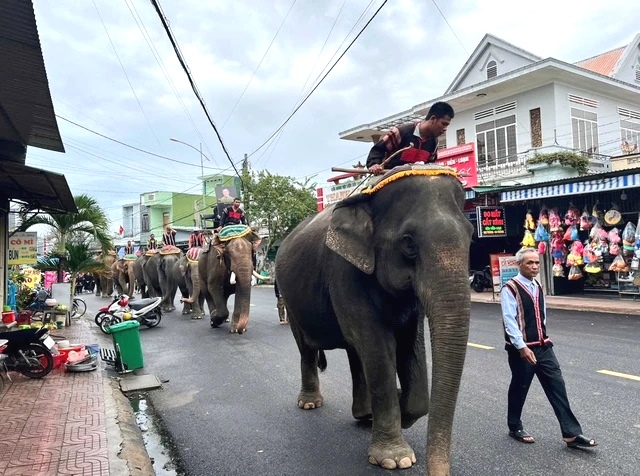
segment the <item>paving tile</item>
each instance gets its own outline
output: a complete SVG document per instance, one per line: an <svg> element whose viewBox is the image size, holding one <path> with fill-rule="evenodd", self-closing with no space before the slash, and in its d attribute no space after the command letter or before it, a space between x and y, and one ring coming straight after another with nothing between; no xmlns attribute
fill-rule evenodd
<svg viewBox="0 0 640 476"><path fill-rule="evenodd" d="M89 427L96 428L104 428L106 424L105 417L105 413L104 409L101 410L97 410L81 406L74 406L72 405L68 414L67 422L81 423Z"/></svg>
<svg viewBox="0 0 640 476"><path fill-rule="evenodd" d="M58 468L58 475L105 475L109 475L109 466L108 453L107 449L90 449L81 444L77 445L62 445L61 459Z"/></svg>
<svg viewBox="0 0 640 476"><path fill-rule="evenodd" d="M11 461L11 458L17 444L17 437L7 435L3 435L3 437L0 441L0 474L2 474L1 468L3 463L6 465Z"/></svg>
<svg viewBox="0 0 640 476"><path fill-rule="evenodd" d="M104 411L105 407L104 398L104 392L94 393L95 392L85 393L80 391L76 391L70 401L70 408L72 412L75 407L83 407L88 409L99 410Z"/></svg>
<svg viewBox="0 0 640 476"><path fill-rule="evenodd" d="M61 432L60 436L55 439L31 438L22 438L18 439L10 461L10 465L21 466L45 464L55 462L60 460L61 448L63 440Z"/></svg>
<svg viewBox="0 0 640 476"><path fill-rule="evenodd" d="M22 431L21 438L39 438L45 441L57 441L63 438L66 421L66 415L55 415L55 414L48 417L33 416L29 417Z"/></svg>
<svg viewBox="0 0 640 476"><path fill-rule="evenodd" d="M55 414L57 416L69 413L70 404L58 403L53 403L46 401L38 400L31 405L31 409L28 416L37 416L45 418Z"/></svg>
<svg viewBox="0 0 640 476"><path fill-rule="evenodd" d="M40 391L37 397L37 401L44 401L55 404L69 404L73 396L73 388L62 388L55 386L43 386Z"/></svg>
<svg viewBox="0 0 640 476"><path fill-rule="evenodd" d="M33 464L29 465L8 465L4 472L4 476L56 476L58 473L58 469L59 461L52 461L50 462Z"/></svg>
<svg viewBox="0 0 640 476"><path fill-rule="evenodd" d="M0 443L2 443L2 439L11 439L14 435L16 439L20 435L28 419L28 413L17 413L2 410L0 413Z"/></svg>
<svg viewBox="0 0 640 476"><path fill-rule="evenodd" d="M63 436L63 445L81 445L86 448L101 449L106 449L108 444L106 431L106 427L89 427L82 423L76 423L70 422L65 425Z"/></svg>

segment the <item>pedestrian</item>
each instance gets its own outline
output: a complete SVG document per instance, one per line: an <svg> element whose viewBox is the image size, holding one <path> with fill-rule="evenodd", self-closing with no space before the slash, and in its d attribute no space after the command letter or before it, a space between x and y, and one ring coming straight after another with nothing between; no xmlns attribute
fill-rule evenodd
<svg viewBox="0 0 640 476"><path fill-rule="evenodd" d="M279 318L279 323L282 325L288 324L288 320L286 315L286 311L283 298L279 290L276 280L274 278L274 288L275 294L277 301L277 307Z"/></svg>
<svg viewBox="0 0 640 476"><path fill-rule="evenodd" d="M540 284L535 278L539 272L540 260L537 250L530 248L523 248L515 254L519 269L518 275L506 282L501 291L501 302L505 340L505 349L508 353L508 361L512 376L508 392L508 411L507 420L510 436L523 443L535 443L534 439L523 427L521 416L524 404L534 375L536 375L554 411L560 425L563 439L569 448L589 448L597 446L596 440L583 436L581 426L571 410L564 381L559 364L553 350L553 344L547 334L546 327L546 309L544 293Z"/></svg>
<svg viewBox="0 0 640 476"><path fill-rule="evenodd" d="M175 237L177 232L168 225L167 225L165 229L165 233L163 235L163 245L166 246L176 246L176 241Z"/></svg>
<svg viewBox="0 0 640 476"><path fill-rule="evenodd" d="M436 102L430 108L424 120L416 122L407 123L393 128L371 148L366 164L368 171L375 175L379 175L394 167L419 162L428 163L437 160L438 139L447 129L454 117L454 111L451 105L445 102ZM383 166L382 163L393 154L406 147L411 147L393 158Z"/></svg>

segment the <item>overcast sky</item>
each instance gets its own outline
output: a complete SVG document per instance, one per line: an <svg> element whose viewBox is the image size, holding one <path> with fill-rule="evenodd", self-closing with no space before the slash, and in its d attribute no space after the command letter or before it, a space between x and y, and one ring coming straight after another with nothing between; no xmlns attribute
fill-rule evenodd
<svg viewBox="0 0 640 476"><path fill-rule="evenodd" d="M74 195L85 193L95 197L110 215L114 231L121 225L121 204L139 201L140 193L162 190L199 194L200 153L168 139L173 136L198 148L203 143L205 173L215 173L217 168L228 170L229 164L183 72L155 10L148 0L33 0L52 97L58 115L118 140L192 165L179 164L131 150L59 119L66 155L29 148L26 164L64 173ZM251 167L298 178L315 175L318 184L325 184L332 166L353 164L365 158L370 145L338 139L341 131L385 117L441 95L487 32L537 55L573 62L628 44L639 31L640 2L613 0L607 2L540 0L530 4L508 0L438 2L442 16L432 1L389 0L354 45L272 144L250 156ZM384 0L235 0L161 0L161 4L199 89L234 161L241 162L244 153L251 154L278 128L338 51L342 51Z"/></svg>

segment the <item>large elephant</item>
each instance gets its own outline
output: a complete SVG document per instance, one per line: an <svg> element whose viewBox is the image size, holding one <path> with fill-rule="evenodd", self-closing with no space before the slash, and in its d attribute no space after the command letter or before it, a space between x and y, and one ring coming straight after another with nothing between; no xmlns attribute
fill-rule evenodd
<svg viewBox="0 0 640 476"><path fill-rule="evenodd" d="M193 311L193 307L189 297L193 288L191 283L187 283L186 274L189 264L187 257L183 255L175 264L173 270L174 278L176 281L178 289L180 290L181 296L180 300L183 304L182 315L191 314Z"/></svg>
<svg viewBox="0 0 640 476"><path fill-rule="evenodd" d="M188 296L185 300L184 296L182 301L191 305L192 319L201 319L204 315L204 306L205 296L201 289L201 283L198 263L200 256L201 248L193 248L188 251L186 256L180 260L179 265L180 272L184 275L184 279L188 290Z"/></svg>
<svg viewBox="0 0 640 476"><path fill-rule="evenodd" d="M429 412L427 443L427 469L430 476L449 475L452 425L466 351L470 313L470 301L467 269L472 226L463 213L464 191L451 168L430 166L412 166L393 169L368 191L348 198L300 224L284 241L277 254L276 269L279 289L284 298L291 327L301 355L302 384L298 400L299 408L312 409L323 405L318 375L327 365L324 350L342 348L347 351L353 382L352 414L357 419L373 417L372 440L368 453L370 462L388 469L411 467L416 456L401 432ZM431 339L433 372L430 406L424 331L425 314L428 318ZM396 375L402 388L396 389Z"/></svg>
<svg viewBox="0 0 640 476"><path fill-rule="evenodd" d="M174 267L181 257L183 252L168 254L163 254L161 252L149 257L143 269L146 284L149 290L149 294L153 296L162 296L161 309L165 312L170 312L175 310L174 301L178 284L175 278L174 271Z"/></svg>
<svg viewBox="0 0 640 476"><path fill-rule="evenodd" d="M253 267L253 258L255 250L260 245L261 239L257 233L251 232L242 237L221 241L218 235L214 236L210 244L205 244L198 260L199 281L200 287L194 282L194 296L203 293L210 311L210 319L211 327L218 327L228 319L229 313L227 302L230 295L235 293L234 311L229 332L242 334L246 329L249 318L252 276L258 276ZM235 275L233 284L231 280L231 273Z"/></svg>
<svg viewBox="0 0 640 476"><path fill-rule="evenodd" d="M145 253L136 259L133 266L135 278L137 285L140 290L141 296L144 299L150 297L149 290L148 289L144 277L144 271L143 269L146 263L149 258ZM156 296L151 296L152 297Z"/></svg>
<svg viewBox="0 0 640 476"><path fill-rule="evenodd" d="M94 277L96 284L95 296L110 297L113 293L112 265L116 261L117 257L115 251L111 250L106 253L99 253L96 258L99 261L103 263L105 267L105 271L95 274Z"/></svg>
<svg viewBox="0 0 640 476"><path fill-rule="evenodd" d="M132 299L134 298L135 288L135 273L134 268L135 260L129 259L119 259L112 264L112 275L114 284L119 294L125 293Z"/></svg>

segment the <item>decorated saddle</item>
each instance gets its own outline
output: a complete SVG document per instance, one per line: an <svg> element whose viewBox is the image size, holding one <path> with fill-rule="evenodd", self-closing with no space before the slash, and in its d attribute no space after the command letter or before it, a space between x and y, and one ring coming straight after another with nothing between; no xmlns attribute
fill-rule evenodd
<svg viewBox="0 0 640 476"><path fill-rule="evenodd" d="M187 251L186 256L187 260L191 263L197 263L200 256L200 254L202 250L202 248L198 247L195 247L191 248Z"/></svg>
<svg viewBox="0 0 640 476"><path fill-rule="evenodd" d="M145 256L151 257L159 252L159 250L155 249L150 249L145 252Z"/></svg>
<svg viewBox="0 0 640 476"><path fill-rule="evenodd" d="M173 245L164 245L160 251L160 254L163 255L180 254L181 250L175 246Z"/></svg>
<svg viewBox="0 0 640 476"><path fill-rule="evenodd" d="M232 239L240 238L248 235L252 232L251 228L247 225L241 224L236 225L230 225L223 227L217 235L218 241L223 242L228 241Z"/></svg>
<svg viewBox="0 0 640 476"><path fill-rule="evenodd" d="M402 178L409 176L414 176L418 175L425 176L450 175L457 178L459 177L458 173L452 168L434 164L414 164L395 167L385 174L369 183L367 188L363 189L361 193L366 194L373 194L388 184Z"/></svg>
<svg viewBox="0 0 640 476"><path fill-rule="evenodd" d="M123 258L124 260L129 261L134 261L137 259L137 255L135 254L126 254Z"/></svg>

